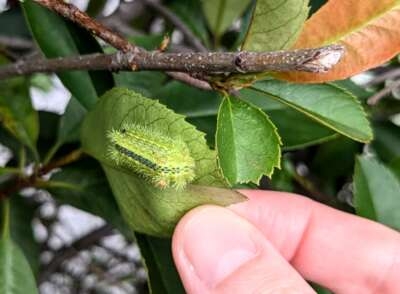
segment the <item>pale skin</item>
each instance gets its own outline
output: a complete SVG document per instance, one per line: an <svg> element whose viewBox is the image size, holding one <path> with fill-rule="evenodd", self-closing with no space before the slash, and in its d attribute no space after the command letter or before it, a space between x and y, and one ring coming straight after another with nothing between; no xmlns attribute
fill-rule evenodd
<svg viewBox="0 0 400 294"><path fill-rule="evenodd" d="M250 200L224 208L209 205L196 208L185 215L178 224L174 233L172 246L175 263L187 293L191 294L254 293L316 293L305 280L315 282L328 288L337 294L373 294L400 293L400 233L372 221L339 211L295 194L266 191L244 190L240 191Z"/></svg>

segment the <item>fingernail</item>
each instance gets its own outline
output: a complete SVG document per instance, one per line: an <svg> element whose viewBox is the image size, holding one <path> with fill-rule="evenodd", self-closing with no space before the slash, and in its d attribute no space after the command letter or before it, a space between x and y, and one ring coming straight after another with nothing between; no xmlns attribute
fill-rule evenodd
<svg viewBox="0 0 400 294"><path fill-rule="evenodd" d="M244 264L254 258L258 253L258 247L252 235L251 226L239 217L226 209L215 207L207 207L196 213L185 225L184 229L183 252L193 271L206 287L213 288Z"/></svg>

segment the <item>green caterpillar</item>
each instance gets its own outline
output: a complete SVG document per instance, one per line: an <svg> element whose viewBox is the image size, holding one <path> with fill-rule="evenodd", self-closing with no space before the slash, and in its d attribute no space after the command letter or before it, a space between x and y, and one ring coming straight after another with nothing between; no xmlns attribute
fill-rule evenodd
<svg viewBox="0 0 400 294"><path fill-rule="evenodd" d="M186 144L183 140L169 137L165 134L147 127L134 124L124 124L121 129L109 131L107 135L109 142L109 157L119 166L127 168L141 176L157 187L162 188L172 187L178 190L182 189L195 178L195 163Z"/></svg>

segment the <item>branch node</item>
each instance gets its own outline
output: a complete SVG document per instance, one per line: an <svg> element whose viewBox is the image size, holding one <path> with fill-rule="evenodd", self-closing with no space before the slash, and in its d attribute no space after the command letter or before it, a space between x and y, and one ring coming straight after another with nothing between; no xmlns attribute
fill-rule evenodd
<svg viewBox="0 0 400 294"><path fill-rule="evenodd" d="M241 73L246 73L246 71L247 70L243 69L243 64L245 59L245 55L247 55L247 52L245 51L240 51L242 52L238 52L234 58L234 63L236 67L236 70Z"/></svg>

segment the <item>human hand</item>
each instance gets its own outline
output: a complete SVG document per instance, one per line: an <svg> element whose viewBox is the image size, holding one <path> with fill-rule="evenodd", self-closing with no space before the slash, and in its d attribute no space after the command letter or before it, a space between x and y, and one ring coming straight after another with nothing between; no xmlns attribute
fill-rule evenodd
<svg viewBox="0 0 400 294"><path fill-rule="evenodd" d="M175 230L172 243L174 260L186 290L189 294L226 293L315 293L305 280L310 280L326 287L338 294L343 293L400 293L400 236L397 232L377 223L333 209L303 197L287 193L248 190L240 191L248 197L248 201L232 205L228 209L209 205L196 208L184 216Z"/></svg>

